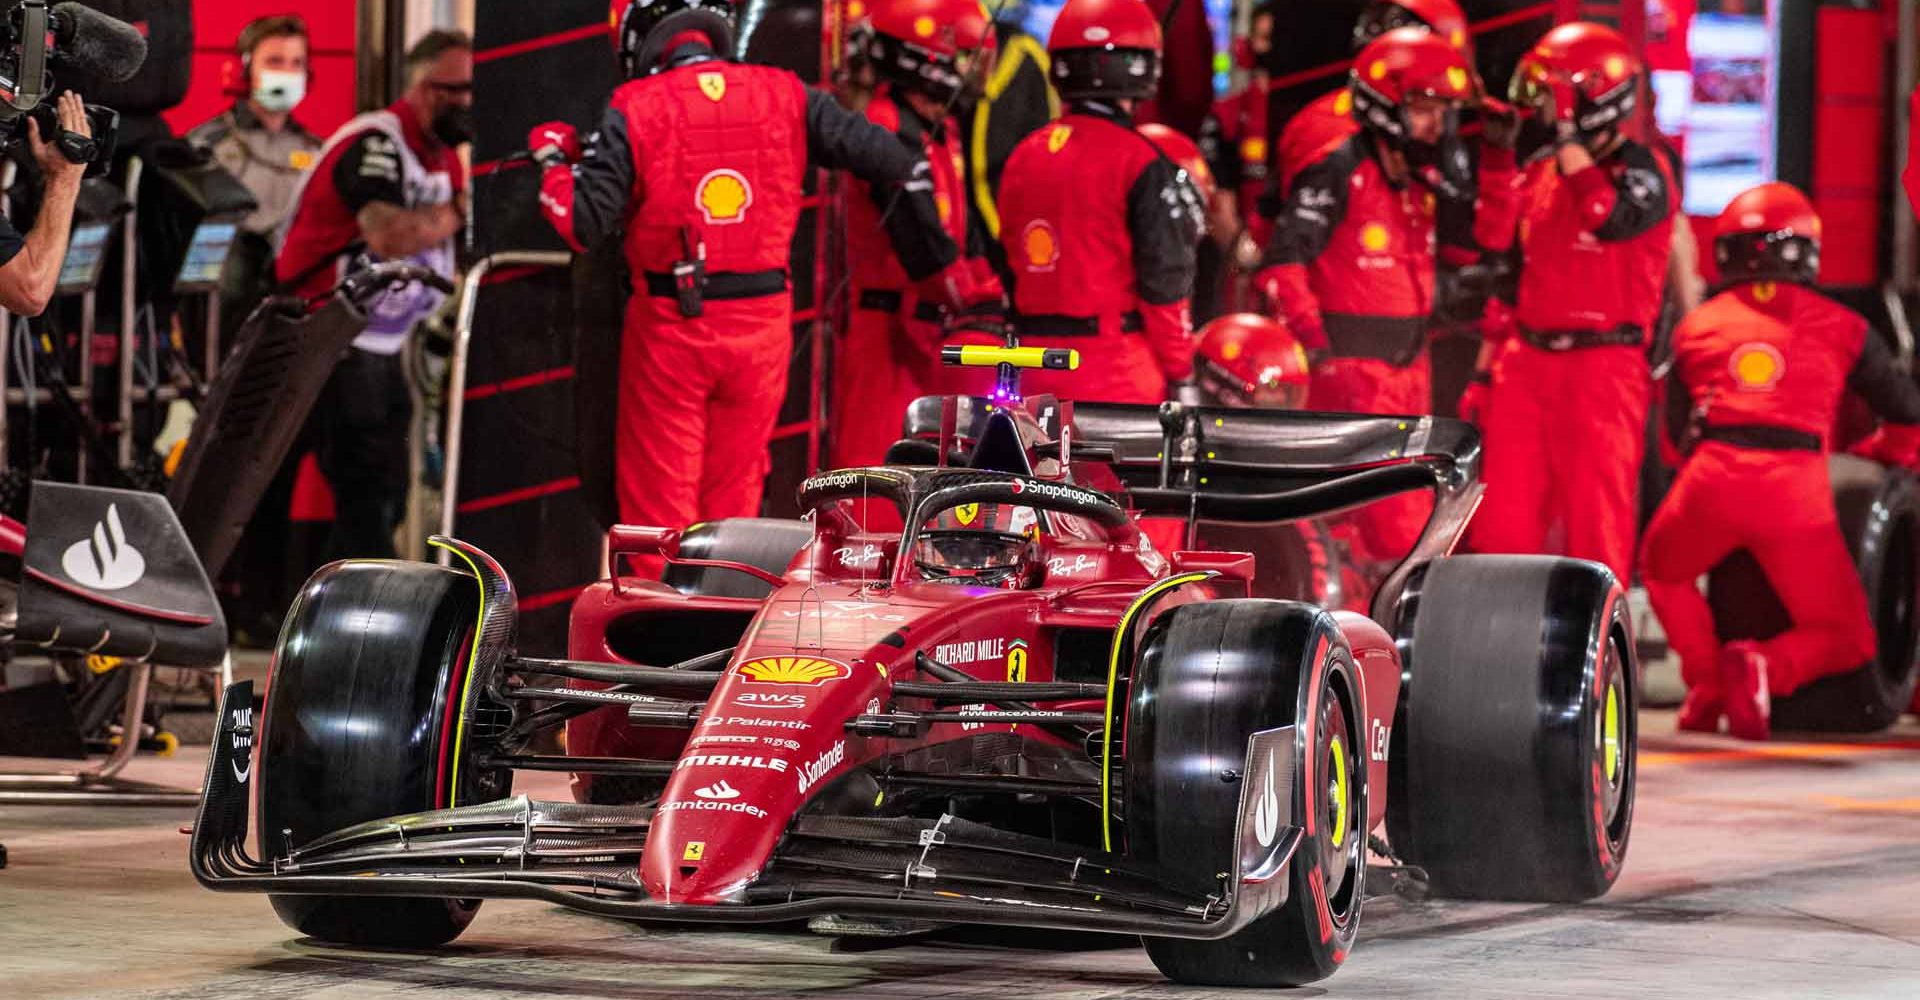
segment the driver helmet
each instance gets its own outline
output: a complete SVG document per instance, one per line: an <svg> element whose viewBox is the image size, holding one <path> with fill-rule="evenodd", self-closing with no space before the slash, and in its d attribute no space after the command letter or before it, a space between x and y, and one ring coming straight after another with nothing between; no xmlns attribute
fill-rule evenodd
<svg viewBox="0 0 1920 1000"><path fill-rule="evenodd" d="M1042 562L1038 551L1038 519L1031 507L985 502L959 505L942 511L927 523L915 537L911 557L923 581L1009 589L1019 589L1037 584Z"/></svg>

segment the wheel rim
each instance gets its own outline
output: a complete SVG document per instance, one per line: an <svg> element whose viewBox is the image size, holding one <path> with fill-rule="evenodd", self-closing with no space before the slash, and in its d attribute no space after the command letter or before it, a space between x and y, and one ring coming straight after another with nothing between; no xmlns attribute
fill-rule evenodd
<svg viewBox="0 0 1920 1000"><path fill-rule="evenodd" d="M1363 839L1356 828L1358 811L1354 785L1358 763L1352 756L1353 744L1345 698L1336 684L1326 686L1318 727L1319 737L1317 743L1324 781L1315 792L1315 808L1321 833L1318 839L1319 866L1325 882L1330 910L1339 919L1349 909L1338 902L1357 868L1358 849Z"/></svg>
<svg viewBox="0 0 1920 1000"><path fill-rule="evenodd" d="M1629 789L1632 779L1632 758L1633 726L1630 700L1617 636L1608 636L1598 681L1602 685L1600 701L1594 716L1593 739L1594 758L1599 779L1596 790L1600 798L1599 816L1609 842L1616 844L1623 838Z"/></svg>

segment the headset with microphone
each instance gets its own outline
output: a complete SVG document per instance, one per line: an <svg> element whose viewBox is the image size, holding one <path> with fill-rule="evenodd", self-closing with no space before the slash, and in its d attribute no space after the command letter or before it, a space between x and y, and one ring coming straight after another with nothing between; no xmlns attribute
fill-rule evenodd
<svg viewBox="0 0 1920 1000"><path fill-rule="evenodd" d="M222 93L237 100L255 96L254 92L252 59L254 50L263 42L273 37L299 37L311 45L306 23L300 15L291 13L262 16L246 24L236 38L236 57L229 60L223 65ZM305 73L307 83L310 88L313 78L310 54Z"/></svg>

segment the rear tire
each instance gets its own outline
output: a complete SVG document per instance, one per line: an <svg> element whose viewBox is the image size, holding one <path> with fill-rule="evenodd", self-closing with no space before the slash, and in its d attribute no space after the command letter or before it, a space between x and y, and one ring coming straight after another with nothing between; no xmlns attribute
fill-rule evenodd
<svg viewBox="0 0 1920 1000"><path fill-rule="evenodd" d="M504 797L510 788L511 771L475 769L475 745L457 740L456 727L480 594L472 576L421 562L351 561L323 566L299 593L282 632L263 714L258 805L262 857L285 858L291 849L355 823ZM271 895L272 907L286 924L311 937L336 943L405 948L433 947L454 939L471 922L480 901L439 898Z"/></svg>
<svg viewBox="0 0 1920 1000"><path fill-rule="evenodd" d="M1832 455L1829 460L1830 480L1841 530L1864 587L1876 634L1876 660L1852 672L1824 677L1772 701L1771 719L1774 730L1865 733L1887 728L1908 708L1920 684L1920 491L1912 476L1852 455ZM1756 561L1742 549L1711 571L1708 595L1721 641L1770 638L1786 629L1789 618Z"/></svg>
<svg viewBox="0 0 1920 1000"><path fill-rule="evenodd" d="M1536 556L1463 556L1436 560L1415 572L1403 599L1404 687L1390 741L1388 826L1392 847L1405 862L1426 868L1434 891L1448 896L1521 901L1577 902L1603 895L1617 879L1628 845L1636 780L1636 691L1631 626L1625 594L1610 572L1596 563Z"/></svg>
<svg viewBox="0 0 1920 1000"><path fill-rule="evenodd" d="M1298 986L1323 979L1335 972L1353 946L1362 906L1369 789L1366 762L1360 755L1363 728L1358 680L1345 640L1328 614L1306 604L1266 600L1218 600L1176 607L1157 618L1146 631L1129 693L1124 795L1128 852L1174 875L1181 887L1197 893L1219 893L1223 859L1232 859L1241 784L1222 775L1243 771L1249 737L1257 731L1296 726L1297 772L1291 814L1310 829L1288 870L1288 901L1229 938L1212 941L1148 937L1142 940L1157 969L1176 983L1221 986ZM1311 754L1315 789L1301 778Z"/></svg>
<svg viewBox="0 0 1920 1000"><path fill-rule="evenodd" d="M812 540L812 524L803 521L768 518L729 518L693 525L681 535L678 553L681 558L738 562L756 567L778 576L783 575L796 554ZM683 593L696 596L764 598L772 594L772 585L745 573L716 567L669 565L664 570L662 581Z"/></svg>

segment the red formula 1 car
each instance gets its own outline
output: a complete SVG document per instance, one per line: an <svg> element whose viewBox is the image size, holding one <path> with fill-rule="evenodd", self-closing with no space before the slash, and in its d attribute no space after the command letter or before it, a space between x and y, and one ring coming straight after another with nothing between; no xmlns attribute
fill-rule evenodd
<svg viewBox="0 0 1920 1000"><path fill-rule="evenodd" d="M262 717L253 717L249 683L229 689L191 850L194 874L212 890L267 892L286 923L323 941L432 946L457 936L485 897L537 898L605 916L729 925L790 920L972 922L1136 934L1168 977L1193 984L1296 985L1331 975L1356 941L1370 844L1448 895L1578 901L1607 891L1628 846L1635 774L1632 639L1621 587L1602 566L1563 559L1447 556L1476 503L1477 436L1466 424L1436 419L1057 403L1043 397L1018 406L946 401L941 439L903 449L923 462L827 472L802 485L803 522L726 521L686 531L616 527L611 553L666 556L665 582L615 574L577 598L569 660L516 654L513 587L485 552L445 539L461 569L396 562L343 562L322 569L303 590L284 630ZM1135 525L1140 514L1259 523L1314 516L1415 488L1435 492L1435 514L1413 556L1379 589L1371 617L1249 595L1253 557L1226 552L1157 552ZM573 772L577 802L545 802L509 795L515 768ZM565 723L568 756L534 753L535 734ZM250 795L257 802L258 856L246 848Z"/></svg>

